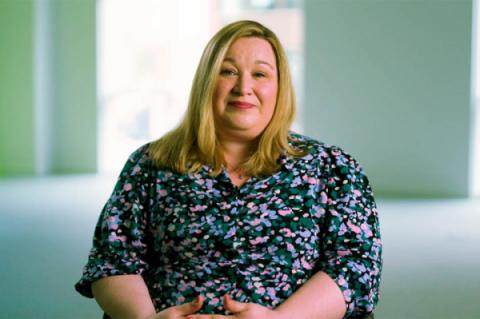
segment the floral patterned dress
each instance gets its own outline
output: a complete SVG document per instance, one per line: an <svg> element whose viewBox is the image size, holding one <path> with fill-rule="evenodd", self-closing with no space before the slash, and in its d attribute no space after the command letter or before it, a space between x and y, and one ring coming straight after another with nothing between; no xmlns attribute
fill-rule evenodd
<svg viewBox="0 0 480 319"><path fill-rule="evenodd" d="M225 313L221 296L228 293L236 300L261 304L273 308L285 300L318 271L326 272L337 284L343 293L347 306L347 317L359 316L372 312L378 300L381 266L381 245L376 204L366 176L356 161L338 147L330 146L298 134L291 133L291 142L294 147L309 150L308 154L299 158L280 156L281 169L273 175L263 178L252 177L240 188L233 185L225 171L216 177L210 176L211 168L206 165L197 173L185 174L154 168L147 152L148 144L135 151L129 158L120 175L112 195L104 207L95 230L92 248L81 278L75 287L83 296L92 297L91 283L103 277L126 274L140 274L144 278L157 311L192 300L200 293L206 299L201 313Z"/></svg>

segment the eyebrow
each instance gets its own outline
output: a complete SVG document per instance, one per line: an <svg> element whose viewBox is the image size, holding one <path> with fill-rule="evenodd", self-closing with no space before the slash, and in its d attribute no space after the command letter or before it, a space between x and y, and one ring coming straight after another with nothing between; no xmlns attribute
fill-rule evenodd
<svg viewBox="0 0 480 319"><path fill-rule="evenodd" d="M256 59L255 64L262 64L267 66L273 70L275 70L275 68L269 63L263 60L257 60ZM224 62L228 62L235 63L235 60L232 58L228 58L228 57L224 59Z"/></svg>

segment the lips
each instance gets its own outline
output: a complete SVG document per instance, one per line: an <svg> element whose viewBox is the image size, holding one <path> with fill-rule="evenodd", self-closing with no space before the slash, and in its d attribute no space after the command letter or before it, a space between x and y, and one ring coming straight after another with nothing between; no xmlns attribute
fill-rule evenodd
<svg viewBox="0 0 480 319"><path fill-rule="evenodd" d="M248 109L256 107L254 106L256 105L251 103L240 101L232 101L228 104L231 105L237 108L242 109Z"/></svg>

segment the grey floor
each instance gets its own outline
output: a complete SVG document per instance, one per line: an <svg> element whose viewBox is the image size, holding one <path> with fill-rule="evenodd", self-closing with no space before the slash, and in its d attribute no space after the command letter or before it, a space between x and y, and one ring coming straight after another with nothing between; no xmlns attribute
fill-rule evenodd
<svg viewBox="0 0 480 319"><path fill-rule="evenodd" d="M112 189L115 177L86 175L88 176L6 179L0 180L0 318L101 318L100 310L93 301L82 297L74 292L73 285L79 277L90 246L92 231L100 210ZM376 319L410 318L458 318L469 319L480 318L480 200L397 200L379 199L378 203L381 219L381 226L384 245L384 268L381 300L376 311Z"/></svg>

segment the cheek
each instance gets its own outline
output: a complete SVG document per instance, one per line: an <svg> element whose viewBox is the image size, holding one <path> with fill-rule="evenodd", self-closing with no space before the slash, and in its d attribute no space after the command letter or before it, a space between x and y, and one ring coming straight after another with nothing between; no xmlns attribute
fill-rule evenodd
<svg viewBox="0 0 480 319"><path fill-rule="evenodd" d="M213 93L213 98L212 96L214 111L219 112L224 108L224 103L225 99L228 94L228 89L225 84L226 83L218 83Z"/></svg>
<svg viewBox="0 0 480 319"><path fill-rule="evenodd" d="M277 86L275 85L269 85L271 86L266 86L261 88L259 92L263 101L264 106L268 107L273 109L275 107L277 98Z"/></svg>
<svg viewBox="0 0 480 319"><path fill-rule="evenodd" d="M221 88L217 85L213 93L213 100L216 101L220 98L221 94Z"/></svg>
<svg viewBox="0 0 480 319"><path fill-rule="evenodd" d="M227 96L231 89L232 85L227 81L223 80L219 80L217 83L217 84L214 91L214 97L217 98L224 98Z"/></svg>

